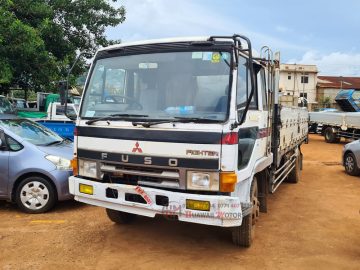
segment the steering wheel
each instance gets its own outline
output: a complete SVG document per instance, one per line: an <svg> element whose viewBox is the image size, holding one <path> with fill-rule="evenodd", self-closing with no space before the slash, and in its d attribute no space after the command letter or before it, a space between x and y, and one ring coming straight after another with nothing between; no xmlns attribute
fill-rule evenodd
<svg viewBox="0 0 360 270"><path fill-rule="evenodd" d="M113 103L108 101L107 102L107 98L112 98L110 99L114 100L114 103L122 103L118 101L120 100L118 99L126 99L124 100L130 101L128 106L127 109L132 107L134 105L141 110L143 109L143 107L141 103L135 99L131 97L120 95L109 95L105 97L105 102L109 103Z"/></svg>

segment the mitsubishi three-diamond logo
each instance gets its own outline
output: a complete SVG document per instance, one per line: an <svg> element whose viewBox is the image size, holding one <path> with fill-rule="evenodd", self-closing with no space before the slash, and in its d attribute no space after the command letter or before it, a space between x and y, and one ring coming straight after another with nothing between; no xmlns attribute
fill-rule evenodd
<svg viewBox="0 0 360 270"><path fill-rule="evenodd" d="M141 148L140 147L139 143L137 142L136 141L135 146L132 150L133 153L137 152L142 153L143 152Z"/></svg>

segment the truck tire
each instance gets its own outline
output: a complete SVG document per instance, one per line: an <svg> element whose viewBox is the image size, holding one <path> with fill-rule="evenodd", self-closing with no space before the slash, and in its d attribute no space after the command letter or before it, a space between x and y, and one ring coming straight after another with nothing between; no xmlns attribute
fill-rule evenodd
<svg viewBox="0 0 360 270"><path fill-rule="evenodd" d="M232 233L232 240L235 245L241 247L250 247L253 241L255 234L255 225L258 220L259 215L260 211L260 204L258 198L258 193L257 180L254 176L250 190L252 206L252 210L250 214L244 217L243 216L242 225L237 227L233 228Z"/></svg>
<svg viewBox="0 0 360 270"><path fill-rule="evenodd" d="M346 173L353 176L356 176L360 175L360 169L358 168L356 159L353 153L349 152L345 154L344 159L344 165Z"/></svg>
<svg viewBox="0 0 360 270"><path fill-rule="evenodd" d="M298 157L297 155L295 162L295 166L290 172L287 177L286 182L291 183L297 183L299 182L301 178L301 173L302 155L299 151Z"/></svg>
<svg viewBox="0 0 360 270"><path fill-rule="evenodd" d="M136 215L120 211L118 211L110 209L106 209L106 212L109 219L113 222L119 224L128 224L132 222L135 219Z"/></svg>
<svg viewBox="0 0 360 270"><path fill-rule="evenodd" d="M268 195L268 187L269 181L268 176L269 172L266 170L264 170L256 175L256 177L258 181L257 183L258 187L258 199L260 203L260 212L263 213L267 213L268 207L267 199Z"/></svg>
<svg viewBox="0 0 360 270"><path fill-rule="evenodd" d="M340 138L338 137L337 136L335 132L334 132L332 127L327 127L325 130L324 134L325 138L325 141L328 143L336 143L340 142Z"/></svg>

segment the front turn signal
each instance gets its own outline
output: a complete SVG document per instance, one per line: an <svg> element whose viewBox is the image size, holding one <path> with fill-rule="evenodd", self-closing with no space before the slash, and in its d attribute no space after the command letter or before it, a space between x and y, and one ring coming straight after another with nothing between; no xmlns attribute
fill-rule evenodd
<svg viewBox="0 0 360 270"><path fill-rule="evenodd" d="M73 175L76 176L78 175L78 161L77 157L74 157L71 161L71 166L73 171Z"/></svg>
<svg viewBox="0 0 360 270"><path fill-rule="evenodd" d="M235 172L221 172L220 175L220 191L223 192L232 192L236 189L235 188L237 181L237 176Z"/></svg>

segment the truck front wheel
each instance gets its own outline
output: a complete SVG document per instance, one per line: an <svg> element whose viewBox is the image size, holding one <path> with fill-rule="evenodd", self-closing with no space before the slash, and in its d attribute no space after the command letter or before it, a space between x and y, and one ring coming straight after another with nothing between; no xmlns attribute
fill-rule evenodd
<svg viewBox="0 0 360 270"><path fill-rule="evenodd" d="M107 217L108 215L109 219L115 223L120 224L128 224L132 222L135 219L136 215L120 211L118 211L110 209L106 209Z"/></svg>
<svg viewBox="0 0 360 270"><path fill-rule="evenodd" d="M260 204L258 198L258 192L257 179L254 177L250 190L251 194L252 210L250 214L244 217L243 216L242 225L237 227L233 228L232 233L232 239L234 244L240 247L250 247L254 238L255 232L255 225L258 220L260 211Z"/></svg>
<svg viewBox="0 0 360 270"><path fill-rule="evenodd" d="M324 134L325 138L325 141L328 143L336 143L340 142L340 138L338 137L337 136L332 127L327 127L325 130Z"/></svg>

